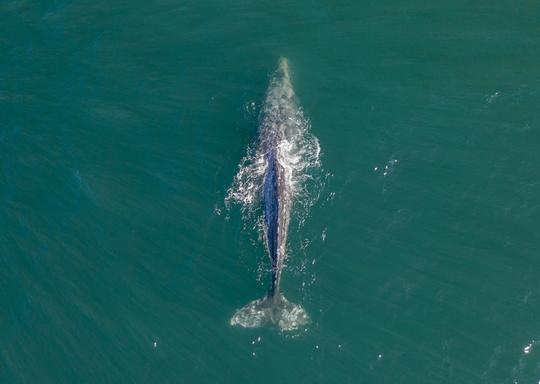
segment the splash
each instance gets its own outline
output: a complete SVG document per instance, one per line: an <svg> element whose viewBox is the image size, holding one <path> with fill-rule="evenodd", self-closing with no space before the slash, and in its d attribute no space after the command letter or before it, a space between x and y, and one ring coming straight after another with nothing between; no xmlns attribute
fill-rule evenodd
<svg viewBox="0 0 540 384"><path fill-rule="evenodd" d="M288 61L281 58L278 69L271 78L264 102L260 110L258 140L247 148L247 153L239 163L237 172L225 199L225 207L230 210L233 205L239 205L246 225L262 230L261 208L262 204L262 191L266 166L266 153L272 144L268 140L271 130L282 129L284 135L278 147L280 161L286 170L287 179L290 189L290 201L295 203L296 208L292 213L299 221L300 226L304 223L309 213L309 209L317 202L324 184L320 160L321 152L318 139L310 133L310 122L298 104L291 82Z"/></svg>
<svg viewBox="0 0 540 384"><path fill-rule="evenodd" d="M265 241L263 213L263 189L269 151L277 149L279 162L283 168L288 191L283 202L290 209L292 229L298 230L303 226L311 208L318 200L324 185L324 176L321 171L321 152L318 139L310 133L310 122L299 105L291 82L289 65L287 59L280 59L278 68L271 77L264 101L259 112L258 140L248 147L246 155L240 162L237 173L225 199L225 206L229 211L233 205L239 205L245 228L257 231L259 239ZM271 323L284 331L293 330L309 322L309 317L303 308L288 301L281 294L278 301L271 297L255 300L237 311L231 320L231 324L246 327L260 327ZM286 253L290 256L292 250L288 248ZM280 138L276 144L276 137Z"/></svg>

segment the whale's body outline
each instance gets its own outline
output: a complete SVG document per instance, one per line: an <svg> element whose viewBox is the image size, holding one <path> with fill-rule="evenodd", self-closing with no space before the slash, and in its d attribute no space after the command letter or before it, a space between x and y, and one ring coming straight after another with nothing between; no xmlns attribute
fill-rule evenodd
<svg viewBox="0 0 540 384"><path fill-rule="evenodd" d="M286 166L286 161L283 157L284 150L283 146L288 145L288 130L297 113L295 95L291 84L288 60L281 57L277 70L272 78L266 94L266 98L261 115L261 120L259 128L259 144L265 154L265 168L262 194L264 238L271 264L271 285L265 297L251 302L237 311L231 319L231 324L246 327L257 327L271 322L283 330L293 330L309 322L309 317L302 307L288 301L283 295L280 289L281 276L286 256L287 235L293 201L292 191L291 168Z"/></svg>

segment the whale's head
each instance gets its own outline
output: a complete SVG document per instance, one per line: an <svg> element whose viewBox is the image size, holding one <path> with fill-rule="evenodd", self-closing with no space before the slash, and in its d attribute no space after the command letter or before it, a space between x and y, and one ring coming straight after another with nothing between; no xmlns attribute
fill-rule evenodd
<svg viewBox="0 0 540 384"><path fill-rule="evenodd" d="M287 58L283 57L281 57L278 61L278 72L279 72L285 77L290 77L289 72L289 62Z"/></svg>
<svg viewBox="0 0 540 384"><path fill-rule="evenodd" d="M271 87L268 94L272 96L276 96L275 99L279 100L279 104L283 105L283 98L288 101L289 104L293 105L294 92L293 87L291 81L291 77L289 63L288 59L284 57L280 57L278 61L278 66L275 72Z"/></svg>

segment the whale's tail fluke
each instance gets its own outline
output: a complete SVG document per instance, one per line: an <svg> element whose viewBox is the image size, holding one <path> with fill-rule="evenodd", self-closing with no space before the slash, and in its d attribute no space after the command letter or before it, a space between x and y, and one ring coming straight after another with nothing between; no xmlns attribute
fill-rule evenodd
<svg viewBox="0 0 540 384"><path fill-rule="evenodd" d="M245 306L237 310L231 319L230 324L234 326L238 325L247 328L256 328L268 325L275 326L284 331L293 331L304 325L308 324L310 320L306 311L299 305L290 302L279 292L274 295L268 295L261 299L255 300L249 303Z"/></svg>

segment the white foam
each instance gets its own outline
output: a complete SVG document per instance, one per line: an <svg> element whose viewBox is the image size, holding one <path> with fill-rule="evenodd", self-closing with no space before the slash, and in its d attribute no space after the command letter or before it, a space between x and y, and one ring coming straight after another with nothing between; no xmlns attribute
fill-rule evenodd
<svg viewBox="0 0 540 384"><path fill-rule="evenodd" d="M262 221L259 220L264 176L266 169L266 153L273 144L268 139L273 137L271 131L280 129L283 133L282 141L278 143L279 161L286 171L286 175L290 193L288 197L292 206L293 201L297 208L292 213L298 220L300 227L304 222L310 209L318 199L323 185L320 160L321 152L318 139L310 131L310 122L298 105L294 90L291 82L289 64L287 59L280 59L278 68L271 79L261 111L257 142L249 146L246 154L238 166L238 171L227 193L225 205L229 210L233 204L238 204L242 212L246 227L255 227L262 231Z"/></svg>

